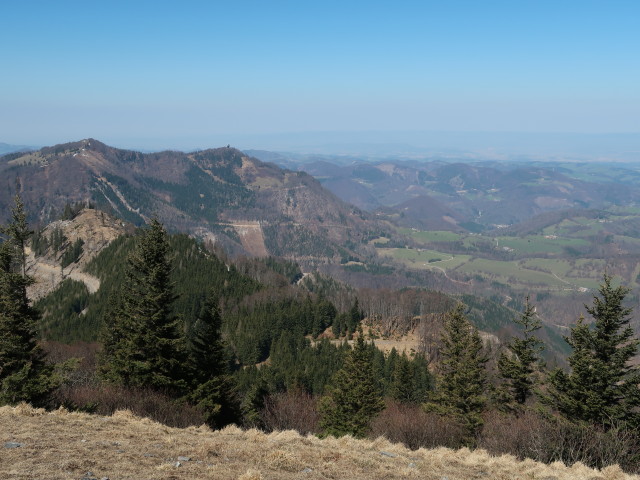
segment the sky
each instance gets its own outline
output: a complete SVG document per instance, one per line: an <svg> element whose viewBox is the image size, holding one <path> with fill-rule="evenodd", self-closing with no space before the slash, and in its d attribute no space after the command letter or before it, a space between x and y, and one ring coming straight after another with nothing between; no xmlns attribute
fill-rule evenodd
<svg viewBox="0 0 640 480"><path fill-rule="evenodd" d="M605 138L607 134L633 134L627 149L638 147L640 127L640 1L601 0L437 1L243 1L26 1L0 1L0 143L47 145L92 137L116 146L151 149L166 148L193 149L238 142L240 147L286 149L295 138L308 144L341 141L394 142L399 135L407 143L426 144L440 132L463 132L496 134L578 134L580 138Z"/></svg>

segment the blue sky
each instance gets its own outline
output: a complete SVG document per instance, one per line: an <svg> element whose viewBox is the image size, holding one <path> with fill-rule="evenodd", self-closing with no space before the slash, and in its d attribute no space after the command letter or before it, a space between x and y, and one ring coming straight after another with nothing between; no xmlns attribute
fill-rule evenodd
<svg viewBox="0 0 640 480"><path fill-rule="evenodd" d="M48 144L92 137L120 146L148 148L205 148L227 138L260 147L260 138L289 138L286 134L322 132L515 132L640 133L640 1L397 1L393 2L217 1L36 2L26 1L0 3L0 141L11 143Z"/></svg>

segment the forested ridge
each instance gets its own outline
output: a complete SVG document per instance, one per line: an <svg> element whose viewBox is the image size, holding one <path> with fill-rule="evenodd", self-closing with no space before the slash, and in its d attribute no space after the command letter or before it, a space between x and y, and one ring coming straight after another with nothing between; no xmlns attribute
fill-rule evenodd
<svg viewBox="0 0 640 480"><path fill-rule="evenodd" d="M304 172L293 172L253 158L234 148L229 147L190 152L171 151L144 153L110 147L94 139L86 139L13 156L1 157L0 168L8 186L20 182L22 195L31 219L38 224L49 223L71 204L89 204L137 226L145 225L155 214L168 228L203 237L212 236L230 252L246 254L265 251L272 255L327 261L349 256L368 257L375 255L367 241L382 234L391 235L392 230L369 214L341 201ZM6 221L12 194L9 188L0 192L0 221ZM256 235L248 239L243 237L242 229L251 224Z"/></svg>
<svg viewBox="0 0 640 480"><path fill-rule="evenodd" d="M521 313L469 296L453 297L427 291L378 292L352 289L320 275L304 276L294 262L273 258L232 260L185 235L168 234L157 218L133 235L119 237L90 262L85 270L101 279L101 288L91 295L81 283L66 279L52 294L30 307L25 288L31 281L24 268L24 252L31 235L22 203L17 195L11 222L3 228L0 261L0 363L0 402L10 405L22 400L50 408L58 406L105 414L126 407L175 426L206 422L215 429L231 423L271 430L289 428L321 435L385 436L413 448L439 446L482 448L546 461L582 462L600 468L617 462L629 471L639 471L640 440L637 436L640 374L630 361L636 356L639 343L628 323L633 311L624 305L628 290L605 275L598 293L567 337L567 368L549 368L544 360L544 344L538 337L541 327L530 299L523 299ZM381 350L375 345L396 331L420 328L427 329L420 347L409 351ZM479 330L489 327L509 332L510 340L496 343ZM397 296L397 309L379 301Z"/></svg>

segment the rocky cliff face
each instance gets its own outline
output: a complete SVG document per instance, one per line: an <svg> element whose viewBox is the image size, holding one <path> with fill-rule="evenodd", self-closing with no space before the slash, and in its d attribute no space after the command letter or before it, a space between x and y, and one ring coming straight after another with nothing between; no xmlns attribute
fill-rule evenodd
<svg viewBox="0 0 640 480"><path fill-rule="evenodd" d="M41 298L55 289L60 282L67 278L71 278L85 283L90 293L96 292L100 285L99 279L83 271L84 266L114 240L127 231L127 224L103 212L92 209L85 209L72 219L68 220L59 220L51 223L37 233L39 245L34 245L33 241L27 249L27 258L28 274L34 278L35 282L28 290L29 297L33 299ZM82 248L76 260L63 267L63 258L78 240L82 240Z"/></svg>

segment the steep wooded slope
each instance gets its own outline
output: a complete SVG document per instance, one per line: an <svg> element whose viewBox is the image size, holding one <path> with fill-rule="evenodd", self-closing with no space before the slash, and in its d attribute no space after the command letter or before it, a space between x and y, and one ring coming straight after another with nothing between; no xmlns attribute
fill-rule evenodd
<svg viewBox="0 0 640 480"><path fill-rule="evenodd" d="M235 149L227 147L188 153L169 151L147 154L114 148L92 139L42 149L21 155L15 154L0 158L0 173L6 188L0 189L0 221L5 221L17 183L28 210L40 221L52 220L68 203L82 202L93 204L135 224L142 224L155 215L169 227L220 243L232 252L241 252L259 255L270 254L320 258L338 258L348 252L366 252L365 240L386 228L368 214L340 200L305 173L288 171L247 156Z"/></svg>

